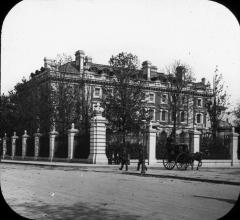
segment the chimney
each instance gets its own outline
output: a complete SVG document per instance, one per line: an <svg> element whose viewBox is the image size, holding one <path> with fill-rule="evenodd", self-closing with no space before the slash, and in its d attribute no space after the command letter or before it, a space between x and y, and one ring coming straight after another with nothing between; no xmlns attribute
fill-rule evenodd
<svg viewBox="0 0 240 220"><path fill-rule="evenodd" d="M201 81L204 86L206 82L206 78L202 78Z"/></svg>
<svg viewBox="0 0 240 220"><path fill-rule="evenodd" d="M144 61L142 64L143 74L146 75L147 75L147 80L150 80L151 74L151 62L149 61Z"/></svg>
<svg viewBox="0 0 240 220"><path fill-rule="evenodd" d="M178 81L182 81L184 78L185 72L186 70L184 66L177 66L176 69L176 77Z"/></svg>
<svg viewBox="0 0 240 220"><path fill-rule="evenodd" d="M47 63L47 59L48 58L44 57L44 68L47 68L48 67Z"/></svg>
<svg viewBox="0 0 240 220"><path fill-rule="evenodd" d="M92 63L92 57L88 56L85 57L85 62L88 63Z"/></svg>
<svg viewBox="0 0 240 220"><path fill-rule="evenodd" d="M77 52L76 50L75 57L75 63L80 73L84 72L83 71L84 62L84 58L85 54L83 50L78 50Z"/></svg>

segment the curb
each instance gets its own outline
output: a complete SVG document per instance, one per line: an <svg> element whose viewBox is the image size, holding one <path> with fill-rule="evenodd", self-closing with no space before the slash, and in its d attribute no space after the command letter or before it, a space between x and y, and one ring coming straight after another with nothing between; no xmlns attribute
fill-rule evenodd
<svg viewBox="0 0 240 220"><path fill-rule="evenodd" d="M194 181L201 182L205 182L219 184L235 185L239 186L240 184L240 182L236 182L223 180L217 180L209 179L197 178L178 176L169 175L153 174L148 174L146 173L144 174L132 172L123 172L117 174L122 174L136 176L146 177L163 178L176 179ZM38 163L34 163L30 161L23 162L21 161L1 161L0 163L12 164L31 165L43 167L49 166L47 167L60 167L79 168L83 168L88 167L88 164L83 163L86 166L81 166L81 163L79 166L75 165L63 164L54 164ZM110 166L108 165L93 165L89 164L91 168L102 168ZM104 171L100 171L92 170L94 172L102 172L109 173L109 170L108 172ZM120 166L118 165L110 165L113 166ZM85 170L83 171L87 171L89 170ZM73 164L75 163L70 163Z"/></svg>
<svg viewBox="0 0 240 220"><path fill-rule="evenodd" d="M146 177L164 178L177 179L186 180L202 182L205 182L219 184L236 185L240 186L240 182L227 181L223 180L214 180L208 179L196 178L188 177L176 176L168 175L152 174L145 174L130 172L124 172L124 174L128 175L132 175Z"/></svg>

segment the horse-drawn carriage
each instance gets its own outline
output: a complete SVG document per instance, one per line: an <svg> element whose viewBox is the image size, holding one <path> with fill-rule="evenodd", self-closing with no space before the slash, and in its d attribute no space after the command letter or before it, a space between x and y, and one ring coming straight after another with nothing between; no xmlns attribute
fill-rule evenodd
<svg viewBox="0 0 240 220"><path fill-rule="evenodd" d="M202 167L202 159L203 155L208 152L198 152L194 153L190 152L189 145L185 143L178 143L175 141L170 137L169 137L165 146L165 153L163 159L163 164L166 169L171 170L176 166L179 169L185 169L185 170L190 166L191 166L193 170L194 160L198 161L197 170L201 165Z"/></svg>
<svg viewBox="0 0 240 220"><path fill-rule="evenodd" d="M186 163L185 166L188 165L187 161L186 161L179 155L183 155L186 156L189 152L188 145L183 143L175 144L177 143L170 143L166 145L166 149L165 154L163 160L163 164L166 169L170 170L177 166L178 169L182 168L184 164L182 163Z"/></svg>
<svg viewBox="0 0 240 220"><path fill-rule="evenodd" d="M174 143L168 142L166 146L166 149L165 154L163 160L163 164L166 169L171 170L176 166L179 169L185 169L185 170L190 166L191 166L193 170L194 160L198 161L197 169L197 171L199 167L202 166L202 158L204 154L208 155L209 153L208 151L204 152L201 152L191 153L188 145L184 143Z"/></svg>

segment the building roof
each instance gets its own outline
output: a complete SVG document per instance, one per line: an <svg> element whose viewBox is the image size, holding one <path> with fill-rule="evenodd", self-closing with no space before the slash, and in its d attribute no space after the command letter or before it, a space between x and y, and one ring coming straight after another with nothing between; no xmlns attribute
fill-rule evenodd
<svg viewBox="0 0 240 220"><path fill-rule="evenodd" d="M69 62L60 66L59 69L59 71L62 71L68 73L73 73L78 74L79 72L75 63L75 61L70 61L72 62Z"/></svg>

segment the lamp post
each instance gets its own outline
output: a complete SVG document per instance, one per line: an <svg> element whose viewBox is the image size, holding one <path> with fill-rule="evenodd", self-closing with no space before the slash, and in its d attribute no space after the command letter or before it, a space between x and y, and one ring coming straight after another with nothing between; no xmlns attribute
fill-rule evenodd
<svg viewBox="0 0 240 220"><path fill-rule="evenodd" d="M145 164L145 149L147 150L148 135L147 137L149 124L150 121L148 120L141 120L144 122L143 131L144 129L143 136L143 137L145 141L143 141L142 150L142 161L141 174L145 174L146 173ZM149 110L150 109L146 108L146 114L145 112L146 119L149 119Z"/></svg>

